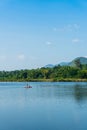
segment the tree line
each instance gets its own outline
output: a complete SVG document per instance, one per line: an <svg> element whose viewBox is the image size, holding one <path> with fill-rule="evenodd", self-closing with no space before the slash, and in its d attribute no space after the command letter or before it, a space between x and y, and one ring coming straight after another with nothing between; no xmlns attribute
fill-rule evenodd
<svg viewBox="0 0 87 130"><path fill-rule="evenodd" d="M67 81L72 80L70 81L76 80L80 80L78 79L85 80L87 79L87 65L81 65L77 63L78 64L74 67L68 66L61 66L59 65L52 68L46 68L44 67L35 69L27 70L29 69L23 70L7 71L0 71L0 81Z"/></svg>

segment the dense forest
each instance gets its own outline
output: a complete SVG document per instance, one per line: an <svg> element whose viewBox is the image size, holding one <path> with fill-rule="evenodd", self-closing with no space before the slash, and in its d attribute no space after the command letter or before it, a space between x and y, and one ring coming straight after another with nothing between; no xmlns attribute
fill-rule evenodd
<svg viewBox="0 0 87 130"><path fill-rule="evenodd" d="M27 70L28 69L24 70L6 71L0 71L0 81L87 81L87 64L85 65L81 65L79 61L76 61L76 66L72 67L73 66L61 66L59 65L52 68L46 68L44 67L35 69Z"/></svg>

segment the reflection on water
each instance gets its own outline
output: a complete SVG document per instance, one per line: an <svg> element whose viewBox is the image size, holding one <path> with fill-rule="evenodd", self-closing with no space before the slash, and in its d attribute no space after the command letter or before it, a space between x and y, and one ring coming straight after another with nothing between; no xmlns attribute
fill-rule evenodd
<svg viewBox="0 0 87 130"><path fill-rule="evenodd" d="M87 122L86 124L87 116L87 84L86 82L80 83L81 82L76 83L72 82L34 82L28 83L33 87L29 89L25 88L26 83L18 83L11 82L7 83L6 82L2 83L4 82L0 83L0 130L30 130L79 130L87 130Z"/></svg>
<svg viewBox="0 0 87 130"><path fill-rule="evenodd" d="M74 86L74 94L75 98L78 102L83 100L84 101L85 100L86 102L87 98L87 85L80 85L78 84Z"/></svg>
<svg viewBox="0 0 87 130"><path fill-rule="evenodd" d="M50 87L49 92L48 91L44 91L46 92L45 95L46 93L45 97L46 95L49 96L53 96L51 95L53 92L54 97L60 98L58 97L65 98L75 98L76 101L79 102L83 100L84 101L85 100L86 102L87 98L87 83L81 83L77 82L79 83L66 83L60 84L62 83L56 83L56 85L48 86L42 86L45 87Z"/></svg>

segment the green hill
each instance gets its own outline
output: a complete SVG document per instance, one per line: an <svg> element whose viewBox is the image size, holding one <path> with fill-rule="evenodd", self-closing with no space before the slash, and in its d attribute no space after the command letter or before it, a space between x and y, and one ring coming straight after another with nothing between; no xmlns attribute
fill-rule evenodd
<svg viewBox="0 0 87 130"><path fill-rule="evenodd" d="M86 65L87 63L87 58L85 57L78 57L76 58L70 62L69 62L68 66L76 66L76 62L78 62L82 65Z"/></svg>

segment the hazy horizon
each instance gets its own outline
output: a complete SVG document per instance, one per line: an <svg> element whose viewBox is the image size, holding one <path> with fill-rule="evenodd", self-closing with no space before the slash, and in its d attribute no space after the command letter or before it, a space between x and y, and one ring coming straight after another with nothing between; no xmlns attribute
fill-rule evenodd
<svg viewBox="0 0 87 130"><path fill-rule="evenodd" d="M87 30L87 20L86 16L87 12L87 1L85 0L32 0L30 1L26 0L1 0L0 3L0 70L15 70L26 69L39 68L44 66L48 64L57 64L61 62L68 62L72 60L77 57L87 57L87 50L86 52L87 44L86 45L87 40L86 36Z"/></svg>

